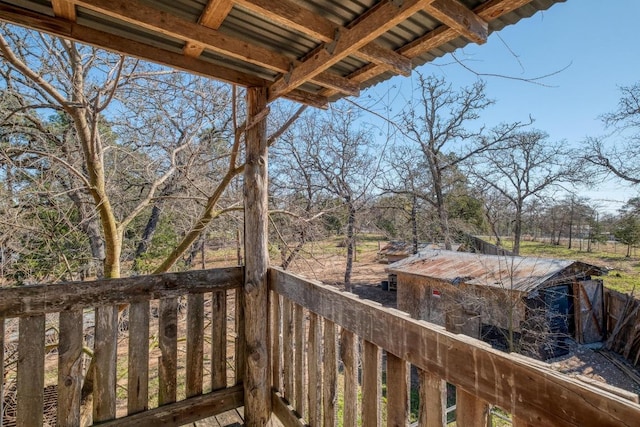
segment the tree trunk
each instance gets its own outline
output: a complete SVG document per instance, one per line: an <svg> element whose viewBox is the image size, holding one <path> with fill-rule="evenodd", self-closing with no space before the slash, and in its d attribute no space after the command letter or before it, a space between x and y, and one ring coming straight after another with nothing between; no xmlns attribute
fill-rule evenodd
<svg viewBox="0 0 640 427"><path fill-rule="evenodd" d="M417 197L414 193L412 196L411 220L412 230L413 250L413 254L418 254L418 238L417 215Z"/></svg>
<svg viewBox="0 0 640 427"><path fill-rule="evenodd" d="M352 291L351 280L355 249L355 224L356 210L351 201L349 199L348 204L349 212L348 217L346 235L346 243L347 253L344 280L346 290L350 292Z"/></svg>
<svg viewBox="0 0 640 427"><path fill-rule="evenodd" d="M514 255L519 255L520 248L520 244L522 229L522 207L523 206L519 205L516 207L516 211L514 225L514 236L513 249L512 251Z"/></svg>
<svg viewBox="0 0 640 427"><path fill-rule="evenodd" d="M140 242L138 243L134 257L133 268L133 272L139 273L141 257L146 253L150 245L160 219L162 209L160 203L156 203L153 207L142 235Z"/></svg>
<svg viewBox="0 0 640 427"><path fill-rule="evenodd" d="M267 223L268 205L268 153L266 137L266 117L246 131L246 163L244 179L245 231L245 281L243 290L245 323L246 355L244 385L245 425L250 426L260 426L269 425L271 414L271 393L268 377L268 301L267 276L269 264ZM251 123L267 106L267 88L247 88L247 122Z"/></svg>

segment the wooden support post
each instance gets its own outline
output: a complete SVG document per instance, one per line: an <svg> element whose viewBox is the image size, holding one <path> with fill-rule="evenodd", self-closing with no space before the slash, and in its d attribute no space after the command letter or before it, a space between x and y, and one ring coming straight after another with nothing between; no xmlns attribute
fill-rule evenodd
<svg viewBox="0 0 640 427"><path fill-rule="evenodd" d="M17 414L16 425L20 427L43 426L44 378L45 330L45 315L20 318L19 329L17 379Z"/></svg>
<svg viewBox="0 0 640 427"><path fill-rule="evenodd" d="M462 427L471 426L483 427L487 426L488 416L488 404L474 395L463 390L458 387L456 391L456 423Z"/></svg>
<svg viewBox="0 0 640 427"><path fill-rule="evenodd" d="M446 413L446 383L437 376L425 371L418 369L420 385L420 394L419 425L427 427L440 427L447 425L445 411Z"/></svg>
<svg viewBox="0 0 640 427"><path fill-rule="evenodd" d="M401 427L409 425L409 379L407 362L391 353L387 352L387 374L386 378L387 390L387 427Z"/></svg>
<svg viewBox="0 0 640 427"><path fill-rule="evenodd" d="M83 313L82 309L60 312L59 319L58 372L58 400L57 421L59 426L72 426L80 424L80 414L82 379L83 331Z"/></svg>
<svg viewBox="0 0 640 427"><path fill-rule="evenodd" d="M261 120L247 130L245 137L246 141L246 162L244 174L245 252L244 308L245 320L246 357L244 383L245 397L245 422L247 426L258 426L267 425L272 414L268 366L268 297L267 276L269 264L267 226L268 205L267 201L268 189L268 153L266 135L266 120ZM267 87L248 87L247 92L247 123L253 123L255 119L267 106Z"/></svg>

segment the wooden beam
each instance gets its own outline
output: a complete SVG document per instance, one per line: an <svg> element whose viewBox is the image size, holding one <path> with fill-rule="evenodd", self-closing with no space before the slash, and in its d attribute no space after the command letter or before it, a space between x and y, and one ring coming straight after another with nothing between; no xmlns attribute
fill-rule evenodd
<svg viewBox="0 0 640 427"><path fill-rule="evenodd" d="M205 27L154 8L136 0L74 0L77 4L86 8L133 25L139 26L168 36L194 43L219 54L263 67L269 70L284 73L288 72L297 62L275 52ZM316 75L312 82L321 86L336 90L347 95L357 96L359 92L359 86L334 73L324 72Z"/></svg>
<svg viewBox="0 0 640 427"><path fill-rule="evenodd" d="M235 0L236 4L241 7L257 14L277 24L294 30L323 42L332 42L337 32L346 29L329 20L289 0ZM400 75L409 76L411 72L411 60L374 42L369 42L352 55L364 61L372 62L393 72Z"/></svg>
<svg viewBox="0 0 640 427"><path fill-rule="evenodd" d="M75 6L73 2L68 0L52 0L51 2L54 13L56 17L63 18L70 21L76 21L76 13Z"/></svg>
<svg viewBox="0 0 640 427"><path fill-rule="evenodd" d="M283 425L287 427L306 427L309 425L282 396L279 392L272 391L271 396L273 410L275 415L281 423Z"/></svg>
<svg viewBox="0 0 640 427"><path fill-rule="evenodd" d="M459 33L471 41L481 44L485 43L488 36L488 23L457 0L436 0L425 8L425 11L441 22Z"/></svg>
<svg viewBox="0 0 640 427"><path fill-rule="evenodd" d="M624 426L633 425L640 416L640 406L626 400L581 383L564 375L522 361L523 357L518 357L493 349L487 344L466 336L452 334L440 327L414 319L397 311L379 307L374 303L349 294L340 292L331 287L284 272L276 268L271 268L269 281L274 291L345 328L427 372L451 383L482 400L498 406L522 420L547 420L551 423L537 425Z"/></svg>
<svg viewBox="0 0 640 427"><path fill-rule="evenodd" d="M226 18L233 7L233 3L232 0L209 0L197 23L208 28L217 30ZM202 53L205 48L204 45L191 41L187 41L182 51L188 56L197 57Z"/></svg>
<svg viewBox="0 0 640 427"><path fill-rule="evenodd" d="M358 50L376 38L405 20L435 0L406 0L399 6L390 0L384 0L362 15L353 26L338 33L333 42L324 44L315 50L299 65L290 72L281 77L272 84L269 89L269 99L272 100L279 97L309 80Z"/></svg>
<svg viewBox="0 0 640 427"><path fill-rule="evenodd" d="M268 285L267 280L269 264L268 241L268 150L266 134L266 119L254 126L246 132L246 164L244 172L245 264L245 280L243 290L244 302L246 357L244 381L245 389L245 410L246 424L250 426L267 425L272 414L272 405L270 393L268 345ZM246 93L247 119L249 123L267 107L267 89L263 87L249 87Z"/></svg>

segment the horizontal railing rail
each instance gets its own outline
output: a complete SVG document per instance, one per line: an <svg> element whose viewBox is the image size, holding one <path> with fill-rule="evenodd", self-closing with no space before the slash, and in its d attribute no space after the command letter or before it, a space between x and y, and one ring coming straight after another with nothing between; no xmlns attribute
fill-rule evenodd
<svg viewBox="0 0 640 427"><path fill-rule="evenodd" d="M448 332L441 327L410 318L407 314L309 280L272 268L270 272L272 347L272 381L274 392L274 410L291 425L305 424L332 426L380 425L386 417L386 425L407 425L409 421L409 364L416 368L420 384L419 391L418 426L446 426L447 383L455 386L456 420L459 426L485 425L490 408L497 407L510 417L514 426L564 425L573 426L633 426L640 420L640 405L548 369L540 362L518 355L501 352L478 340ZM386 392L383 400L382 384Z"/></svg>
<svg viewBox="0 0 640 427"><path fill-rule="evenodd" d="M0 289L0 368L4 374L0 404L3 425L33 426L54 423L61 426L85 425L91 422L112 425L179 425L211 416L243 405L242 373L244 356L243 321L241 304L242 268L226 268L106 280L29 286Z"/></svg>

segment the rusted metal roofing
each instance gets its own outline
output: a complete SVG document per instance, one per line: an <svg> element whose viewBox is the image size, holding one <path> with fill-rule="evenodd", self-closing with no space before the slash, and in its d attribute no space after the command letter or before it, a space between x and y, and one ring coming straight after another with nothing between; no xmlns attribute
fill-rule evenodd
<svg viewBox="0 0 640 427"><path fill-rule="evenodd" d="M381 255L394 256L413 255L413 244L408 242L400 241L390 241L384 246L380 249L379 254ZM419 243L418 246L418 252L429 250L444 249L444 245L436 243ZM453 245L453 250L455 251L461 245Z"/></svg>
<svg viewBox="0 0 640 427"><path fill-rule="evenodd" d="M542 285L556 284L577 277L591 275L599 275L604 274L604 270L595 266L575 261L529 257L519 257L487 255L439 250L421 252L409 258L404 259L389 266L388 271L394 273L398 272L427 277L444 281L454 284L462 283L528 292Z"/></svg>
<svg viewBox="0 0 640 427"><path fill-rule="evenodd" d="M483 42L489 34L565 0L232 0L0 0L0 19L226 81L246 86L268 86L272 100L281 96L314 105L320 105L358 91L423 64L472 42Z"/></svg>

